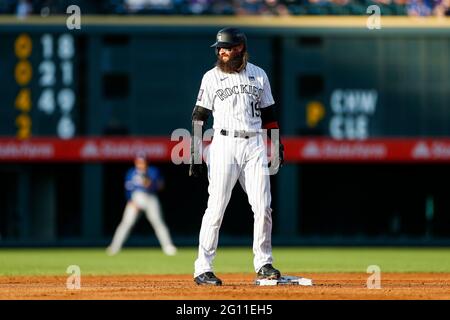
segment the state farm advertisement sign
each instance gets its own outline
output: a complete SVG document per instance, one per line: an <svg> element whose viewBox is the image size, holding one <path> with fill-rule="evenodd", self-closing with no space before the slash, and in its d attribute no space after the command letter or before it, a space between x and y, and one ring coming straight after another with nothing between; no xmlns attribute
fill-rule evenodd
<svg viewBox="0 0 450 320"><path fill-rule="evenodd" d="M0 161L7 162L88 162L131 161L137 153L144 152L151 161L168 162L179 164L181 159L188 161L190 152L189 141L172 141L170 137L131 138L79 138L67 140L51 138L35 138L24 141L20 141L13 138L0 138ZM419 163L426 162L450 162L450 139L369 139L361 141L336 140L332 139L291 137L282 137L282 141L285 147L285 159L286 163L321 162L413 162ZM175 155L180 159L176 160L172 159Z"/></svg>
<svg viewBox="0 0 450 320"><path fill-rule="evenodd" d="M310 141L305 144L301 151L301 157L305 159L374 159L385 159L388 153L387 146L383 143L357 143L335 142L316 142Z"/></svg>
<svg viewBox="0 0 450 320"><path fill-rule="evenodd" d="M175 143L164 137L162 138L90 138L85 139L81 138L65 140L50 138L36 138L23 141L12 139L0 139L0 161L28 161L49 162L60 161L64 162L117 161L128 161L133 159L137 153L145 153L152 161L170 161L170 152Z"/></svg>
<svg viewBox="0 0 450 320"><path fill-rule="evenodd" d="M0 141L0 159L6 160L9 159L48 159L54 157L55 153L55 149L53 143L22 142L20 143L16 141Z"/></svg>
<svg viewBox="0 0 450 320"><path fill-rule="evenodd" d="M156 159L165 159L168 154L170 154L169 145L164 142L127 141L91 141L87 140L81 148L79 156L82 159L124 159L133 158L138 153L145 153L149 158Z"/></svg>
<svg viewBox="0 0 450 320"><path fill-rule="evenodd" d="M412 158L422 160L450 160L450 142L432 141L430 142L422 141L417 142L412 151Z"/></svg>

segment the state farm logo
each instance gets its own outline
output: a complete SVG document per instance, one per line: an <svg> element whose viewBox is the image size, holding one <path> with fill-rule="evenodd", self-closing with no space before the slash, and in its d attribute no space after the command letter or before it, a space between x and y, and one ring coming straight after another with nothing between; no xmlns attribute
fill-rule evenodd
<svg viewBox="0 0 450 320"><path fill-rule="evenodd" d="M413 159L414 158L429 158L431 157L431 153L429 148L427 144L425 142L422 141L418 143L417 144L413 149L412 154Z"/></svg>
<svg viewBox="0 0 450 320"><path fill-rule="evenodd" d="M309 142L304 148L302 154L305 158L313 158L320 157L321 153L321 151L319 147L316 143L312 142Z"/></svg>
<svg viewBox="0 0 450 320"><path fill-rule="evenodd" d="M137 154L141 152L146 154L149 158L163 158L167 153L167 148L164 143L149 143L138 141L110 141L106 140L96 141L91 141L86 142L81 148L80 153L81 158L90 159L120 159L125 160L132 159Z"/></svg>
<svg viewBox="0 0 450 320"><path fill-rule="evenodd" d="M97 157L99 154L99 150L95 142L89 141L83 147L81 151L81 157L86 157L84 158L91 157Z"/></svg>
<svg viewBox="0 0 450 320"><path fill-rule="evenodd" d="M447 142L435 141L431 141L427 143L423 141L419 141L414 147L411 154L414 159L427 159L446 160L450 159L450 144Z"/></svg>
<svg viewBox="0 0 450 320"><path fill-rule="evenodd" d="M385 145L381 143L359 142L326 141L321 143L309 142L305 145L301 151L302 156L306 159L337 159L335 160L344 159L384 159L387 155L387 149Z"/></svg>

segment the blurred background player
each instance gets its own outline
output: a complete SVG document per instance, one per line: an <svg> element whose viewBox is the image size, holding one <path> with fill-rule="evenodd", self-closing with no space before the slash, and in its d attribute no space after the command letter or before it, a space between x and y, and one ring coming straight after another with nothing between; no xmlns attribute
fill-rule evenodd
<svg viewBox="0 0 450 320"><path fill-rule="evenodd" d="M148 166L145 154L138 154L134 160L135 167L130 169L126 175L125 186L127 201L122 220L116 230L111 244L107 249L108 255L115 255L120 251L139 215L140 211L144 211L148 220L152 226L158 239L163 251L167 255L172 256L176 254L177 250L171 239L169 231L163 219L161 208L157 192L164 188L164 181L158 168L152 166Z"/></svg>

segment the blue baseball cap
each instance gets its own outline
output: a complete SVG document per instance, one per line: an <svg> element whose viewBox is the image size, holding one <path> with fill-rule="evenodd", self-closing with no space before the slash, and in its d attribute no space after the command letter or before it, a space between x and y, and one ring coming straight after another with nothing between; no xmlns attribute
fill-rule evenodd
<svg viewBox="0 0 450 320"><path fill-rule="evenodd" d="M137 153L135 157L135 159L138 159L147 160L147 157L145 152L140 151L140 152Z"/></svg>

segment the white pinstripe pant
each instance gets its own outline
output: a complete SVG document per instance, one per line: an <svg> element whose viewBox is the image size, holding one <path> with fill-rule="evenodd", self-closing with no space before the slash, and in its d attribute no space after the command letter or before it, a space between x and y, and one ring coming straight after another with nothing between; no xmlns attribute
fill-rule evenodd
<svg viewBox="0 0 450 320"><path fill-rule="evenodd" d="M209 185L208 190L209 194L208 205L202 220L199 241L198 257L195 263L194 277L209 271L213 271L212 264L217 248L220 228L224 213L237 180L238 180L246 193L254 215L253 247L254 259L254 268L256 272L264 265L272 262L271 230L272 231L270 180L269 171L267 167L267 157L266 150L261 134L248 139L225 136L216 131L207 156Z"/></svg>

